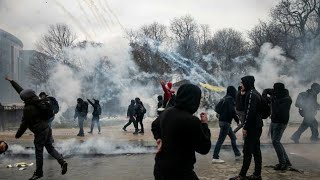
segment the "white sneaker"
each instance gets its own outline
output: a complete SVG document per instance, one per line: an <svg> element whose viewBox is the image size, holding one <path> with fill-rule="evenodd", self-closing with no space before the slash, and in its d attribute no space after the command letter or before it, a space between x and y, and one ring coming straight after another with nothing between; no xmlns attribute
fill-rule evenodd
<svg viewBox="0 0 320 180"><path fill-rule="evenodd" d="M238 161L242 160L243 156L241 155L239 156L235 156L235 160Z"/></svg>
<svg viewBox="0 0 320 180"><path fill-rule="evenodd" d="M212 162L213 164L224 163L225 161L221 159L214 159L213 157Z"/></svg>

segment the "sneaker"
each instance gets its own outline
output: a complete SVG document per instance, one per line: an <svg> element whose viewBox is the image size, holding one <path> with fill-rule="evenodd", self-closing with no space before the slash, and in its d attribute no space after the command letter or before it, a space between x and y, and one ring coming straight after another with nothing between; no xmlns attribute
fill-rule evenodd
<svg viewBox="0 0 320 180"><path fill-rule="evenodd" d="M225 161L221 159L217 159L213 158L212 161L213 165L214 164L224 163Z"/></svg>
<svg viewBox="0 0 320 180"><path fill-rule="evenodd" d="M257 176L253 174L252 175L245 177L249 180L262 180L262 177L261 176Z"/></svg>
<svg viewBox="0 0 320 180"><path fill-rule="evenodd" d="M122 129L123 131L127 131L126 128L123 127Z"/></svg>
<svg viewBox="0 0 320 180"><path fill-rule="evenodd" d="M61 166L62 171L61 172L62 175L66 174L67 170L68 163L66 162L64 162Z"/></svg>
<svg viewBox="0 0 320 180"><path fill-rule="evenodd" d="M92 131L90 131L87 133L92 134Z"/></svg>
<svg viewBox="0 0 320 180"><path fill-rule="evenodd" d="M246 180L246 178L239 175L231 178L228 179L231 180Z"/></svg>
<svg viewBox="0 0 320 180"><path fill-rule="evenodd" d="M276 164L274 168L274 170L287 170L288 166L285 164Z"/></svg>
<svg viewBox="0 0 320 180"><path fill-rule="evenodd" d="M235 160L238 161L242 160L243 156L241 155L237 156L235 156Z"/></svg>
<svg viewBox="0 0 320 180"><path fill-rule="evenodd" d="M298 144L299 142L299 140L297 139L292 138L294 137L289 138L293 141L294 141L294 143Z"/></svg>
<svg viewBox="0 0 320 180"><path fill-rule="evenodd" d="M42 175L37 175L35 171L33 175L29 180L35 180L40 178L44 176Z"/></svg>

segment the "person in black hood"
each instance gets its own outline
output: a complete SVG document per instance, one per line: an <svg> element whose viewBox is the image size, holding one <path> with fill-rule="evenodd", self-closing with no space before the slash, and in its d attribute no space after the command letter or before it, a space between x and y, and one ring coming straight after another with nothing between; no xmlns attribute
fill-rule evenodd
<svg viewBox="0 0 320 180"><path fill-rule="evenodd" d="M131 100L131 104L128 106L127 115L128 119L129 117L129 122L122 128L124 131L128 131L125 129L132 123L134 124L135 130L136 132L137 130L137 129L135 121L136 121L135 117L136 113L135 108L135 100Z"/></svg>
<svg viewBox="0 0 320 180"><path fill-rule="evenodd" d="M77 104L75 110L74 119L75 121L77 117L78 118L79 132L77 135L77 136L84 137L84 133L83 126L85 120L87 116L87 108L82 98L78 98L77 100Z"/></svg>
<svg viewBox="0 0 320 180"><path fill-rule="evenodd" d="M272 143L276 152L279 162L279 164L275 165L274 169L277 170L286 170L290 165L291 167L291 163L283 146L280 141L289 121L290 113L290 108L292 103L292 99L289 95L289 90L285 89L285 85L282 83L275 83L273 87L273 89L265 89L263 92L262 96L270 99L272 112L271 117L271 133Z"/></svg>
<svg viewBox="0 0 320 180"><path fill-rule="evenodd" d="M135 114L136 120L135 124L136 128L135 132L132 134L136 134L135 135L139 133L141 134L145 134L144 133L143 118L145 113L146 113L146 110L144 106L142 101L138 98L139 97L135 98L135 103L136 103L135 107L135 111L136 115ZM140 123L141 129L138 133L138 123Z"/></svg>
<svg viewBox="0 0 320 180"><path fill-rule="evenodd" d="M300 126L297 131L293 134L291 138L295 143L299 143L299 140L301 135L306 129L310 127L312 134L310 138L311 141L315 142L319 140L318 123L316 119L315 118L316 115L318 110L320 110L320 106L317 101L317 96L320 92L320 86L318 83L314 83L311 85L311 89L309 89L305 92L300 93L297 98L295 105L295 106L299 108L299 112L302 117L304 117L302 124Z"/></svg>
<svg viewBox="0 0 320 180"><path fill-rule="evenodd" d="M207 124L208 119L206 113L201 113L201 120L197 117L192 115L198 110L201 97L201 92L200 88L192 84L184 84L178 89L176 100L176 106L168 108L160 114L158 118L152 123L152 132L154 137L157 142L157 149L158 151L155 158L154 175L156 180L197 180L198 178L193 169L196 161L195 152L205 155L210 151L211 145L210 137L211 137L210 131Z"/></svg>
<svg viewBox="0 0 320 180"><path fill-rule="evenodd" d="M97 124L98 128L98 134L101 134L101 129L99 119L100 119L101 111L101 107L99 103L99 100L93 99L94 101L94 103L88 99L87 99L89 103L93 106L94 109L92 115L92 119L91 128L89 132L88 133L92 134L94 126L94 124Z"/></svg>
<svg viewBox="0 0 320 180"><path fill-rule="evenodd" d="M227 89L227 93L225 97L224 98L220 100L215 109L215 110L219 115L219 123L220 131L219 135L218 140L215 147L213 156L212 163L224 163L224 161L219 158L219 153L222 145L227 135L230 137L233 150L235 154L237 161L241 155L241 154L236 144L236 137L231 127L231 122L233 118L239 125L239 119L236 113L235 108L235 100L237 92L237 91L234 86L229 86Z"/></svg>
<svg viewBox="0 0 320 180"><path fill-rule="evenodd" d="M240 172L238 176L229 179L232 180L240 180L248 178L249 179L254 179L258 180L262 179L261 177L262 159L260 145L260 138L262 131L263 122L261 116L259 112L259 107L261 107L261 102L262 98L259 92L256 90L254 85L255 79L253 76L246 76L241 79L241 90L245 92L245 117L243 129L244 144L243 149L243 164ZM250 166L252 156L254 156L255 167L254 172L251 176L246 177L247 172Z"/></svg>
<svg viewBox="0 0 320 180"><path fill-rule="evenodd" d="M67 163L60 154L56 150L53 146L52 141L52 131L48 124L48 119L44 119L42 110L39 105L40 101L38 97L33 90L29 89L22 90L24 89L11 79L9 79L14 86L17 92L19 91L20 97L22 101L24 101L25 105L23 111L23 115L22 119L21 124L15 136L17 139L21 137L27 129L34 133L34 140L36 160L36 170L30 180L34 180L43 177L43 148L45 147L50 155L56 159L61 166L63 175L67 172Z"/></svg>

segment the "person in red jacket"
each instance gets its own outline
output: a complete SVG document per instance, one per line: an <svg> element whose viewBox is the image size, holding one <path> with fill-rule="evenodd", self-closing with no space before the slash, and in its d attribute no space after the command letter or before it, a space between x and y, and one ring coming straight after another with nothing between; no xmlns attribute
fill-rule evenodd
<svg viewBox="0 0 320 180"><path fill-rule="evenodd" d="M175 92L176 91L172 90L172 83L170 82L169 81L166 85L165 83L162 79L160 82L160 83L164 92L164 94L163 107L165 108L170 101L172 97Z"/></svg>

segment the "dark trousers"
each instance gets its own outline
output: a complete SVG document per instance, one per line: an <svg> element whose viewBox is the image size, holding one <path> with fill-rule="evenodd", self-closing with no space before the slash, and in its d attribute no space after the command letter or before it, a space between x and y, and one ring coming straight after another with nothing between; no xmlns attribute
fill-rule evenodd
<svg viewBox="0 0 320 180"><path fill-rule="evenodd" d="M154 173L155 179L156 180L199 180L199 179L194 171L192 171L192 172L184 174L174 175L169 175L158 173Z"/></svg>
<svg viewBox="0 0 320 180"><path fill-rule="evenodd" d="M144 132L143 120L143 116L137 116L136 119L136 129L138 129L138 123L140 123L141 128L141 132Z"/></svg>
<svg viewBox="0 0 320 180"><path fill-rule="evenodd" d="M279 123L271 123L271 133L272 143L276 152L279 162L279 164L286 165L291 165L291 164L288 157L286 152L283 146L280 141L287 126L287 124Z"/></svg>
<svg viewBox="0 0 320 180"><path fill-rule="evenodd" d="M101 129L99 120L99 116L93 116L92 119L91 128L90 132L93 132L94 125L97 124L98 128L98 131L101 132Z"/></svg>
<svg viewBox="0 0 320 180"><path fill-rule="evenodd" d="M219 159L219 153L222 145L227 135L230 137L233 150L235 154L235 156L240 156L241 154L237 146L236 141L236 137L230 125L230 123L222 121L219 121L220 131L217 143L216 144L214 150L213 158L215 159Z"/></svg>
<svg viewBox="0 0 320 180"><path fill-rule="evenodd" d="M128 123L122 128L126 129L129 125L131 125L132 122L135 128L136 129L137 129L135 121L136 120L132 117L130 117Z"/></svg>
<svg viewBox="0 0 320 180"><path fill-rule="evenodd" d="M254 175L259 176L261 175L262 161L261 151L260 146L260 138L262 131L262 127L252 130L248 130L247 133L247 137L244 138L243 155L243 164L239 175L245 177L250 166L251 162L252 156L254 157L255 167L254 171Z"/></svg>
<svg viewBox="0 0 320 180"><path fill-rule="evenodd" d="M64 161L63 156L58 153L54 147L53 148L52 141L53 137L52 136L52 132L51 128L48 128L38 134L35 134L34 137L35 152L36 158L36 174L39 175L43 175L43 148L45 147L48 153L57 160L60 165L62 165Z"/></svg>
<svg viewBox="0 0 320 180"><path fill-rule="evenodd" d="M315 117L305 117L302 123L296 132L292 135L292 139L295 140L299 140L301 135L304 131L310 127L312 134L310 138L312 140L317 140L319 135L318 128L318 123Z"/></svg>
<svg viewBox="0 0 320 180"><path fill-rule="evenodd" d="M78 135L79 135L83 136L84 134L83 126L85 118L86 117L80 117L79 115L78 119L79 131Z"/></svg>

